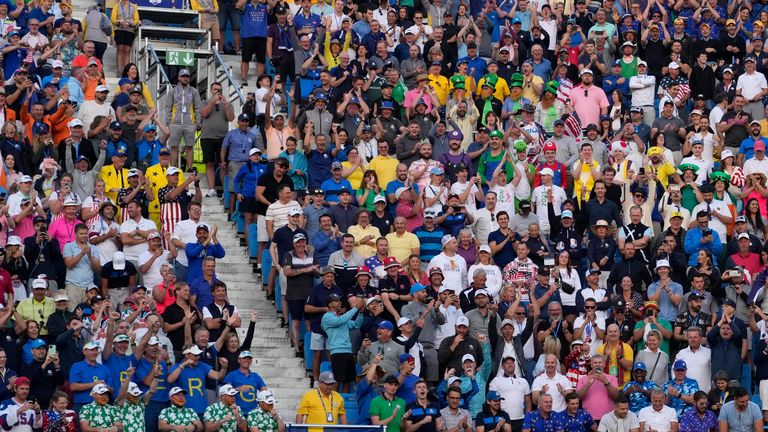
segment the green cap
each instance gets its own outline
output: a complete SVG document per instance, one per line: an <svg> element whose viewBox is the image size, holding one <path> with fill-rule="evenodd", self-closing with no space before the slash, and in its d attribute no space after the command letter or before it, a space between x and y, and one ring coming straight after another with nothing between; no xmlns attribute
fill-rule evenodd
<svg viewBox="0 0 768 432"><path fill-rule="evenodd" d="M526 142L523 140L517 139L519 140L514 141L513 146L514 149L518 152L522 152L526 151L528 146Z"/></svg>
<svg viewBox="0 0 768 432"><path fill-rule="evenodd" d="M450 79L450 80L454 87L458 84L460 84L464 85L465 83L466 78L464 76L460 75L456 74L458 75L453 75Z"/></svg>
<svg viewBox="0 0 768 432"><path fill-rule="evenodd" d="M518 73L513 73L510 79L510 87L523 87L524 77L522 74Z"/></svg>
<svg viewBox="0 0 768 432"><path fill-rule="evenodd" d="M504 133L499 130L494 130L488 135L492 138L497 137L501 139L503 139Z"/></svg>
<svg viewBox="0 0 768 432"><path fill-rule="evenodd" d="M462 89L462 90L466 90L466 87L464 82L458 82L453 84L453 90Z"/></svg>
<svg viewBox="0 0 768 432"><path fill-rule="evenodd" d="M484 79L483 86L488 87L495 90L498 81L498 77L497 76L492 74L489 74L484 76L483 81Z"/></svg>
<svg viewBox="0 0 768 432"><path fill-rule="evenodd" d="M722 171L715 171L710 174L710 178L713 182L722 181L726 183L730 183L731 176L728 174Z"/></svg>
<svg viewBox="0 0 768 432"><path fill-rule="evenodd" d="M560 84L558 81L547 81L545 91L549 92L555 95L557 95L557 94Z"/></svg>
<svg viewBox="0 0 768 432"><path fill-rule="evenodd" d="M682 164L678 167L681 172L681 173L687 170L690 170L696 173L698 172L699 168L697 165L689 163L684 163L686 164Z"/></svg>

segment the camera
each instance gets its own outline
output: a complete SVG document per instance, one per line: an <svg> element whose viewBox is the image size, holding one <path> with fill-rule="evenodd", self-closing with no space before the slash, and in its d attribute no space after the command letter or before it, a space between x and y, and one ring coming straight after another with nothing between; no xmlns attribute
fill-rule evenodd
<svg viewBox="0 0 768 432"><path fill-rule="evenodd" d="M653 315L653 309L646 309L644 314L646 318L647 317L652 317Z"/></svg>
<svg viewBox="0 0 768 432"><path fill-rule="evenodd" d="M644 175L645 173L645 169L644 167L640 167L638 171L638 172L640 175Z"/></svg>
<svg viewBox="0 0 768 432"><path fill-rule="evenodd" d="M707 229L702 232L702 236L711 236L713 232L712 231L711 229Z"/></svg>
<svg viewBox="0 0 768 432"><path fill-rule="evenodd" d="M454 211L458 213L461 212L462 208L462 206L453 206L451 207L455 210Z"/></svg>

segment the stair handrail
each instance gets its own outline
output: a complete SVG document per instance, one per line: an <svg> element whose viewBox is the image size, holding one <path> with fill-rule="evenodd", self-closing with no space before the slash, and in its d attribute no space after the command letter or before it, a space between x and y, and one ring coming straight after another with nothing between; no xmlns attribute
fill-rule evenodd
<svg viewBox="0 0 768 432"><path fill-rule="evenodd" d="M222 69L227 81L227 85L232 89L234 89L234 92L237 97L237 100L230 100L230 104L231 103L239 102L240 106L245 105L245 98L242 93L239 85L234 79L231 73L230 69L226 64L220 53L218 51L217 46L212 49L213 56L217 67Z"/></svg>
<svg viewBox="0 0 768 432"><path fill-rule="evenodd" d="M163 112L162 107L166 98L164 96L172 91L172 84L154 47L146 38L143 44L144 48L139 50L139 61L136 63L139 65L141 76L146 76L146 81L150 86L151 89L156 91L156 106L159 112Z"/></svg>

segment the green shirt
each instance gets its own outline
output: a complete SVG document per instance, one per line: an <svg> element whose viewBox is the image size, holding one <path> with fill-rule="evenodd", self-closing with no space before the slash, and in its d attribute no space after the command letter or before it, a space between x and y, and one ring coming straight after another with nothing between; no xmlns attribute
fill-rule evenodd
<svg viewBox="0 0 768 432"><path fill-rule="evenodd" d="M145 407L143 401L140 399L135 405L127 400L125 400L120 410L120 414L125 432L145 432L145 426L144 415Z"/></svg>
<svg viewBox="0 0 768 432"><path fill-rule="evenodd" d="M234 414L231 407L219 402L215 403L215 404L208 406L205 410L203 419L206 423L210 422L213 423L217 422L230 415L231 419L223 424L219 430L221 432L237 432L237 423L234 417Z"/></svg>
<svg viewBox="0 0 768 432"><path fill-rule="evenodd" d="M405 401L402 399L397 397L392 401L385 399L381 396L378 396L372 400L369 411L370 416L378 416L381 421L387 419L393 414L395 407L399 406L399 410L395 418L387 425L386 430L388 432L399 432L401 429L401 423L405 410Z"/></svg>
<svg viewBox="0 0 768 432"><path fill-rule="evenodd" d="M121 421L120 412L117 407L109 405L101 405L95 402L93 402L82 407L80 414L80 418L89 422L89 426L92 428L107 428L111 427L116 423L120 423Z"/></svg>
<svg viewBox="0 0 768 432"><path fill-rule="evenodd" d="M681 189L681 203L682 207L686 208L690 213L699 202L693 189L690 185L684 185Z"/></svg>
<svg viewBox="0 0 768 432"><path fill-rule="evenodd" d="M159 417L160 420L165 420L170 425L190 425L200 419L193 409L184 407L183 409L175 406L171 406L162 410Z"/></svg>
<svg viewBox="0 0 768 432"><path fill-rule="evenodd" d="M659 345L659 349L669 355L670 354L669 345L669 340L662 337L662 339ZM673 329L671 323L668 321L660 318L656 318L661 327L671 332ZM644 337L638 342L638 346L637 353L645 348ZM645 321L641 321L636 324L634 330L640 329L645 327ZM649 324L651 329L656 330L660 333L659 328L655 325Z"/></svg>
<svg viewBox="0 0 768 432"><path fill-rule="evenodd" d="M260 407L250 412L247 418L248 428L257 427L260 432L278 432L278 424L276 419L271 416L269 412L264 412Z"/></svg>

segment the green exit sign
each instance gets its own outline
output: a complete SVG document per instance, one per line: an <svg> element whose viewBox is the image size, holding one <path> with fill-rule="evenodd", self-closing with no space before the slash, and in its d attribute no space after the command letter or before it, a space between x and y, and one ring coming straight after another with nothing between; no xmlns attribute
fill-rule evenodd
<svg viewBox="0 0 768 432"><path fill-rule="evenodd" d="M172 51L167 51L166 58L166 64L170 66L186 66L188 67L193 65L195 61L195 57L193 52L187 51L174 50Z"/></svg>

